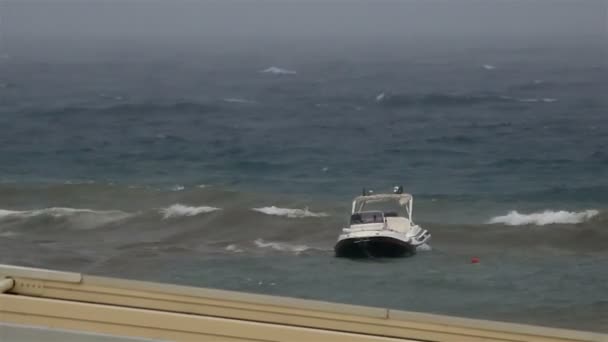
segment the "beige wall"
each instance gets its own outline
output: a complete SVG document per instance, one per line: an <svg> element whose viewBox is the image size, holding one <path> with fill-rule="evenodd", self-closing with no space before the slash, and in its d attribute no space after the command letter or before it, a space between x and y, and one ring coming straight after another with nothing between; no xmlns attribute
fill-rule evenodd
<svg viewBox="0 0 608 342"><path fill-rule="evenodd" d="M178 341L410 341L454 341L470 342L493 341L534 341L538 342L561 341L581 341L608 342L607 335L591 333L457 318L399 311L242 293L87 276L79 274L0 266L0 277L14 280L7 292L0 295L0 322L142 338Z"/></svg>

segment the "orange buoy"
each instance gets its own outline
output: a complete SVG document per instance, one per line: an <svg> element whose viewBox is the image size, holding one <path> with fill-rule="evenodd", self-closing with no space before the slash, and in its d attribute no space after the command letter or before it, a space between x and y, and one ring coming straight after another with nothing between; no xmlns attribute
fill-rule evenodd
<svg viewBox="0 0 608 342"><path fill-rule="evenodd" d="M472 257L471 259L471 263L474 264L476 264L480 262L480 259L477 257Z"/></svg>

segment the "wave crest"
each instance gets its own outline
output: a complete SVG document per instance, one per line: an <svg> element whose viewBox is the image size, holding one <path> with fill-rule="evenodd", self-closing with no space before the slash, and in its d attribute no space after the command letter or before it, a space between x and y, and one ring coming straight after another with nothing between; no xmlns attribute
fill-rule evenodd
<svg viewBox="0 0 608 342"><path fill-rule="evenodd" d="M432 247L426 243L424 243L416 247L416 250L419 252L428 252L432 251Z"/></svg>
<svg viewBox="0 0 608 342"><path fill-rule="evenodd" d="M8 210L0 209L0 219L5 218L28 218L45 215L57 218L62 217L72 216L80 214L102 215L117 216L124 216L125 218L132 215L131 214L116 210L111 210L105 211L99 210L58 207L51 207L49 208L20 211Z"/></svg>
<svg viewBox="0 0 608 342"><path fill-rule="evenodd" d="M297 254L304 252L312 248L311 247L304 245L288 244L290 243L280 242L266 241L262 239L256 239L254 242L255 245L260 248L270 248L278 251L285 252L291 252Z"/></svg>
<svg viewBox="0 0 608 342"><path fill-rule="evenodd" d="M413 107L417 106L444 107L482 105L518 104L525 103L552 103L559 100L555 98L518 98L501 94L493 93L430 93L424 94L392 93L381 93L376 96L376 102L381 105L389 107Z"/></svg>
<svg viewBox="0 0 608 342"><path fill-rule="evenodd" d="M188 206L177 203L165 208L160 209L159 212L163 215L163 219L168 219L173 218L194 216L219 210L221 210L220 208L205 206L193 207L195 206Z"/></svg>
<svg viewBox="0 0 608 342"><path fill-rule="evenodd" d="M273 66L269 67L269 68L259 71L263 73L267 73L279 75L292 75L296 74L296 71L295 70L291 70L279 68L274 66Z"/></svg>
<svg viewBox="0 0 608 342"><path fill-rule="evenodd" d="M217 110L217 106L209 103L195 102L179 101L166 103L161 102L153 103L146 102L144 103L124 103L101 107L73 106L51 109L41 109L28 111L29 115L38 117L41 116L75 115L82 116L88 115L93 116L103 115L124 117L127 116L139 116L145 113L147 115L161 115L169 113L173 115L185 113L206 113Z"/></svg>
<svg viewBox="0 0 608 342"><path fill-rule="evenodd" d="M129 213L117 210L101 210L83 209L59 207L52 207L41 209L18 211L0 209L0 221L7 221L22 224L28 224L29 220L40 218L50 218L60 220L68 220L70 226L80 230L85 230L92 229L125 220L138 214Z"/></svg>
<svg viewBox="0 0 608 342"><path fill-rule="evenodd" d="M238 247L238 246L234 244L231 244L227 246L226 245L225 250L228 251L236 253L241 253L244 251Z"/></svg>
<svg viewBox="0 0 608 342"><path fill-rule="evenodd" d="M282 216L290 218L295 218L318 217L327 217L328 214L321 212L311 212L308 208L302 209L280 208L281 207L269 206L271 207L253 208L252 210L265 214L269 215L278 216Z"/></svg>
<svg viewBox="0 0 608 342"><path fill-rule="evenodd" d="M225 102L229 103L248 104L253 104L256 102L251 100L240 98L223 98L222 100Z"/></svg>
<svg viewBox="0 0 608 342"><path fill-rule="evenodd" d="M578 224L589 220L599 214L598 210L591 209L580 212L556 211L547 210L542 212L527 214L523 214L516 211L512 211L505 215L495 217L489 220L487 224L503 224L511 226L530 225L536 225L540 226L552 224Z"/></svg>

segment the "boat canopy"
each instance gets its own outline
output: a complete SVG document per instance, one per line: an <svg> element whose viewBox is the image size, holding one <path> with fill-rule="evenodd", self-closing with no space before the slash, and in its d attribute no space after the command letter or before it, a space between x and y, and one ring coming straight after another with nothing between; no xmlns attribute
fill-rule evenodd
<svg viewBox="0 0 608 342"><path fill-rule="evenodd" d="M354 199L354 202L360 203L365 202L369 203L393 200L397 200L401 205L405 205L414 198L409 194L374 194L376 195L371 195L359 196Z"/></svg>
<svg viewBox="0 0 608 342"><path fill-rule="evenodd" d="M352 214L364 211L366 205L371 204L375 204L384 202L396 204L400 207L405 209L406 213L404 214L412 221L412 209L413 196L409 194L401 193L403 194L379 194L360 196L356 197L353 201L352 206Z"/></svg>

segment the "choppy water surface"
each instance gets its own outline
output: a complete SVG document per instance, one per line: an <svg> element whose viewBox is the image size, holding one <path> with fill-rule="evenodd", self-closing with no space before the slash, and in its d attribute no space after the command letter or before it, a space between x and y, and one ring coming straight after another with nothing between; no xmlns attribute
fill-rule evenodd
<svg viewBox="0 0 608 342"><path fill-rule="evenodd" d="M4 58L0 65L0 262L74 270L82 272L396 308L603 331L608 327L608 219L608 102L608 70L600 42L587 42L584 50L555 45L539 49L518 46L467 50L451 47L434 53L414 50L358 54L335 51L323 57L259 54L250 58L204 54L182 56L179 61L147 59L64 63ZM433 240L414 257L394 260L351 261L333 258L333 243L346 220L351 199L364 187L386 190L399 183L415 195L414 219L433 233ZM469 263L473 256L481 258L479 264Z"/></svg>

